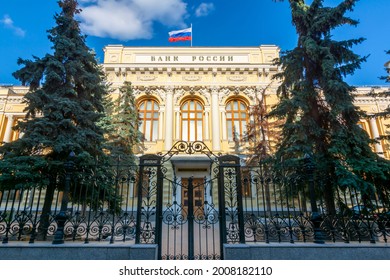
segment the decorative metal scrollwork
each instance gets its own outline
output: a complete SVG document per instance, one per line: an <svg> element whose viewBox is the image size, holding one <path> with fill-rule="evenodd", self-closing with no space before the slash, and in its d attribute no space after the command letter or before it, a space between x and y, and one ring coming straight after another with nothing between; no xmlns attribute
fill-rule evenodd
<svg viewBox="0 0 390 280"><path fill-rule="evenodd" d="M177 155L181 153L192 155L193 154L204 154L210 159L215 162L217 162L218 158L221 154L215 155L207 146L204 142L200 141L187 142L185 141L177 141L168 152L164 154L160 153L159 155L162 157L162 163L169 161L172 157L172 156Z"/></svg>
<svg viewBox="0 0 390 280"><path fill-rule="evenodd" d="M215 205L211 203L211 204L207 202L206 200L202 206L197 208L194 212L194 222L203 226L201 227L205 229L210 229L212 224L213 226L219 222L219 214L217 210L215 209Z"/></svg>
<svg viewBox="0 0 390 280"><path fill-rule="evenodd" d="M171 203L166 205L167 207L163 214L163 223L169 225L171 229L176 230L180 229L180 228L183 224L187 223L187 219L188 213L183 209L182 205L177 202L178 201L173 201L172 205Z"/></svg>

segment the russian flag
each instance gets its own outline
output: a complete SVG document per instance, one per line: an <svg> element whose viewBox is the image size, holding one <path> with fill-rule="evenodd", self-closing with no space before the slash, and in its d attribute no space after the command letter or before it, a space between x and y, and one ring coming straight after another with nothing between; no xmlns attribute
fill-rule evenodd
<svg viewBox="0 0 390 280"><path fill-rule="evenodd" d="M169 32L169 42L186 41L191 40L192 38L192 27L184 29L175 31L173 31Z"/></svg>

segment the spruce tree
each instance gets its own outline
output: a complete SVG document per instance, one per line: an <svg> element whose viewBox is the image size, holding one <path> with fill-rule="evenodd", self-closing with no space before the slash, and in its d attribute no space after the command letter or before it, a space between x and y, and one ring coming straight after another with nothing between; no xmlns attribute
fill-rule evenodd
<svg viewBox="0 0 390 280"><path fill-rule="evenodd" d="M101 67L97 63L94 53L87 46L75 17L80 11L76 0L57 1L62 11L54 16L57 25L48 31L48 38L52 45L53 54L46 54L43 58L33 57L33 60L19 59L17 63L23 67L13 74L24 85L29 85L29 91L24 97L26 117L14 128L23 133L23 137L13 142L4 144L0 149L2 160L0 164L0 189L14 189L30 187L40 187L45 188L45 199L42 211L41 228L48 225L49 215L55 189L63 187L63 176L64 164L72 152L76 155L74 160L77 167L93 165L98 159L102 164L107 157L102 149L104 142L103 131L97 124L104 111L102 100L108 92Z"/></svg>
<svg viewBox="0 0 390 280"><path fill-rule="evenodd" d="M358 25L357 21L345 16L346 11L352 11L357 0L345 0L335 7L323 7L323 0L313 0L310 6L303 0L289 0L292 13L292 21L298 35L298 42L295 48L282 54L279 63L283 71L275 77L281 81L278 91L279 102L270 113L270 116L285 121L281 128L282 138L277 148L274 161L275 167L284 178L283 182L287 185L298 178L305 177L305 169L304 156L310 155L315 167L314 180L317 192L322 198L329 214L336 214L335 197L336 188L344 189L350 187L355 188L361 192L364 198L369 199L369 195L376 188L388 188L389 172L389 162L372 151L371 146L372 142L367 134L358 124L359 120L367 116L353 104L355 87L349 85L343 80L346 76L354 73L367 58L356 55L350 48L362 42L363 38L338 41L333 38L331 33L335 28L348 24L353 26Z"/></svg>
<svg viewBox="0 0 390 280"><path fill-rule="evenodd" d="M135 98L132 87L130 82L125 82L119 89L120 94L117 99L113 101L111 97L109 97L104 102L106 114L101 120L99 124L105 131L106 144L105 148L113 161L122 165L133 165L135 160L134 155L134 149L140 148L140 140L142 136L138 128L139 117L137 108L136 107Z"/></svg>
<svg viewBox="0 0 390 280"><path fill-rule="evenodd" d="M385 82L390 83L390 61L389 61L385 63L385 70L387 74L386 76L382 76L381 79L387 81ZM389 50L385 52L387 53L386 54L390 55L390 50Z"/></svg>
<svg viewBox="0 0 390 280"><path fill-rule="evenodd" d="M384 82L390 83L390 61L385 64L386 67L385 70L387 74L387 75L379 77L381 78L379 79L386 81ZM376 117L389 118L390 118L390 107L387 107L385 110L376 114ZM377 93L373 93L372 96L375 97L390 97L390 90L385 90L387 91L382 91ZM383 135L382 138L390 140L390 135ZM390 50L388 51L385 52L390 55Z"/></svg>
<svg viewBox="0 0 390 280"><path fill-rule="evenodd" d="M390 61L389 61L384 65L386 66L385 70L387 74L388 75L384 76L380 77L380 78L388 83L390 83ZM390 106L389 106L382 112L378 113L378 116L381 117L386 118L386 119L390 118ZM386 96L384 97L390 98L390 90L388 90L386 91L381 93L381 96ZM390 140L390 133L389 133L385 135L382 137L387 140ZM390 51L389 49L386 53L389 55L390 55ZM387 128L390 128L390 125L387 125Z"/></svg>

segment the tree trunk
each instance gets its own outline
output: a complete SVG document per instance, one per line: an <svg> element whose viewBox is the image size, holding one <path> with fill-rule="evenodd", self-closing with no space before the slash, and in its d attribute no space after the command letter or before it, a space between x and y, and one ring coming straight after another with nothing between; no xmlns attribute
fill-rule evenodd
<svg viewBox="0 0 390 280"><path fill-rule="evenodd" d="M48 229L50 225L51 206L53 201L54 193L56 188L55 179L56 181L55 176L50 176L50 182L46 189L45 197L39 224L37 236L37 240L40 241L45 241L47 237Z"/></svg>
<svg viewBox="0 0 390 280"><path fill-rule="evenodd" d="M327 214L331 215L335 215L336 213L336 207L334 193L333 187L329 181L325 184L323 191L324 195L324 201L326 206Z"/></svg>

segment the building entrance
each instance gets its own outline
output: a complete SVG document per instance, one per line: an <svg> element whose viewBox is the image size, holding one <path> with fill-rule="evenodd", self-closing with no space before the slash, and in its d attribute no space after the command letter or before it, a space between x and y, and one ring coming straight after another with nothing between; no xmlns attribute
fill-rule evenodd
<svg viewBox="0 0 390 280"><path fill-rule="evenodd" d="M141 157L139 173L138 192L137 231L136 243L158 244L158 254L160 259L223 259L223 244L244 242L244 230L241 230L241 237L238 229L243 227L243 210L237 211L242 205L241 199L242 195L240 185L240 171L239 158L234 156L215 156L201 141L189 142L179 141L165 156L147 155ZM204 158L201 164L193 159L185 164L182 158L179 160L181 167L176 169L174 156L180 153L193 154L203 154ZM201 178L200 174L206 170L210 173L206 176ZM203 167L207 157L210 168ZM185 176L186 173L194 173L193 176Z"/></svg>
<svg viewBox="0 0 390 280"><path fill-rule="evenodd" d="M207 181L203 178L193 178L192 181L192 200L191 204L193 205L193 208L198 209L204 205L205 197L205 190L206 186L205 181ZM188 184L189 178L182 178L181 181L181 187L182 185L181 192L181 199L183 207L183 211L188 214L192 214L188 212L189 201L189 193Z"/></svg>

